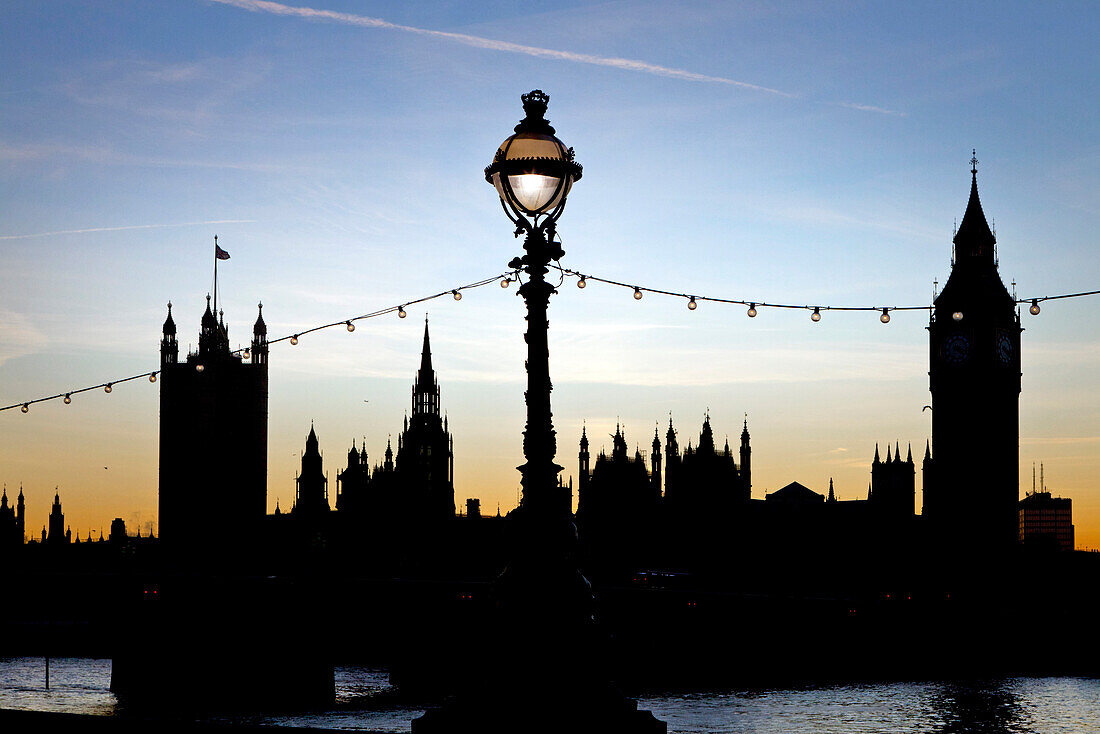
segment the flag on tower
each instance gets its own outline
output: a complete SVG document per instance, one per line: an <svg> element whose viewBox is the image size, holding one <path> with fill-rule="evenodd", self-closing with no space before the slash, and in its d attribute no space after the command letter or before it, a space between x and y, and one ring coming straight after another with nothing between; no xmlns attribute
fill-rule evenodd
<svg viewBox="0 0 1100 734"><path fill-rule="evenodd" d="M215 243L215 253L216 259L221 260L226 260L230 259L230 254Z"/></svg>

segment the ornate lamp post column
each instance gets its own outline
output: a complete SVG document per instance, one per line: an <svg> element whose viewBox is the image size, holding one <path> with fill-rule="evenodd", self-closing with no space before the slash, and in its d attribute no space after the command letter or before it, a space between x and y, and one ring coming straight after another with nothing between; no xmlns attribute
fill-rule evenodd
<svg viewBox="0 0 1100 734"><path fill-rule="evenodd" d="M544 117L549 97L539 89L521 96L526 116L515 128L515 133L501 144L492 163L485 171L486 180L496 188L506 214L516 227L515 235L525 234L525 256L511 260L510 266L522 270L529 278L518 290L527 306L527 422L524 434L523 447L526 463L519 468L523 490L522 509L526 523L547 527L569 521L571 510L569 495L558 487L557 475L563 468L555 463L556 439L551 413L547 315L549 296L556 291L545 279L549 263L563 256L564 252L554 240L556 223L562 212L573 183L581 178L582 167L574 161L574 152L554 136L554 129Z"/></svg>

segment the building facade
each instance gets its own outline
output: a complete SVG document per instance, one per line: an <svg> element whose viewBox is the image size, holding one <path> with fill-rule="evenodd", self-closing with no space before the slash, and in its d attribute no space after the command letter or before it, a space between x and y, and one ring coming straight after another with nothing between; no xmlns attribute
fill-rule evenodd
<svg viewBox="0 0 1100 734"><path fill-rule="evenodd" d="M220 312L216 318L207 296L207 307L202 316L197 348L180 361L176 329L170 305L161 340L159 534L167 551L189 551L211 542L211 517L218 519L217 538L248 543L259 530L266 513L268 402L268 356L267 329L260 309L249 348L231 351L228 329Z"/></svg>
<svg viewBox="0 0 1100 734"><path fill-rule="evenodd" d="M1073 551L1075 542L1074 527L1072 520L1072 501L1068 498L1055 498L1047 490L1028 493L1018 504L1019 542L1025 546L1042 547L1064 551Z"/></svg>

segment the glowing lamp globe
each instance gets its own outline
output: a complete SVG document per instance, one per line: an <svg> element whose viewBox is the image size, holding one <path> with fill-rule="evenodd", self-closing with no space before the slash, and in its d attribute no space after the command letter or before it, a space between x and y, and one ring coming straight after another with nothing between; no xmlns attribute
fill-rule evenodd
<svg viewBox="0 0 1100 734"><path fill-rule="evenodd" d="M504 205L517 214L533 217L548 215L554 218L559 214L573 183L581 178L582 167L575 162L572 148L567 149L554 134L555 130L544 117L549 99L540 89L521 96L526 116L514 129L515 134L506 139L499 147L492 162L485 170L485 179L495 187Z"/></svg>

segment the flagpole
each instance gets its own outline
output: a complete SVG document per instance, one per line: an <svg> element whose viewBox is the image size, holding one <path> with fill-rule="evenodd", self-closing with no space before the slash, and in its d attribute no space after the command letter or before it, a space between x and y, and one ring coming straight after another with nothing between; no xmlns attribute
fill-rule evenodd
<svg viewBox="0 0 1100 734"><path fill-rule="evenodd" d="M218 247L217 242L218 238L215 234L214 239L215 249L214 253L215 259L214 266L215 264L214 273L214 290L213 297L214 311L215 319L217 312L217 266L218 262L217 251Z"/></svg>

